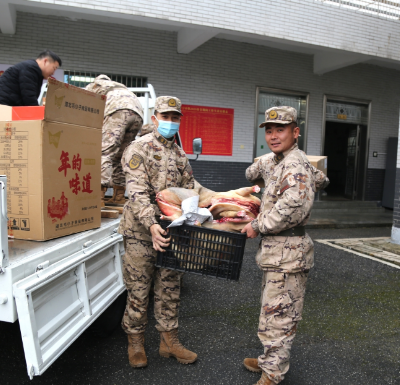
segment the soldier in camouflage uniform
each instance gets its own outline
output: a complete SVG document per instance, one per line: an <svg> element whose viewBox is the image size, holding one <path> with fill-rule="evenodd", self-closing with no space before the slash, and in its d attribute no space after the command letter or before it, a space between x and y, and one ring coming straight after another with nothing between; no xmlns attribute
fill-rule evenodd
<svg viewBox="0 0 400 385"><path fill-rule="evenodd" d="M125 190L125 176L122 170L121 159L124 150L135 138L142 126L143 122L143 109L136 95L127 89L125 85L112 81L107 75L100 75L91 83L85 89L103 95L107 95L102 132L101 184L102 196L102 204L104 207L104 195L108 187L113 187L114 191L114 196L106 203L124 204L125 200L124 196Z"/></svg>
<svg viewBox="0 0 400 385"><path fill-rule="evenodd" d="M187 364L196 361L197 355L183 347L178 340L178 311L180 300L180 281L182 273L172 270L155 267L157 251L163 251L169 244L170 238L162 237L167 234L158 223L161 213L155 201L156 193L170 187L194 188L194 179L191 166L185 153L175 142L174 136L178 129L181 117L181 101L175 97L166 96L155 99L155 114L152 118L154 128L152 132L137 139L127 147L122 157L122 166L125 173L128 196L118 230L124 237L126 251L123 260L123 275L128 294L127 306L122 321L122 327L128 335L128 351L129 361L132 367L143 367L147 365L147 359L144 349L144 334L147 323L147 310L151 283L154 278L154 310L157 323L156 327L160 333L161 340L159 352L164 357L176 357L180 363Z"/></svg>
<svg viewBox="0 0 400 385"><path fill-rule="evenodd" d="M154 124L144 124L141 129L137 135L137 136L141 137L148 134L153 132L156 127Z"/></svg>
<svg viewBox="0 0 400 385"><path fill-rule="evenodd" d="M297 142L299 131L297 124L297 111L291 107L282 106L268 109L265 114L267 120L259 126L265 127L266 141L272 153L263 156L246 170L246 178L251 182L263 177L266 186L263 194L259 215L242 230L251 238L255 238L259 233L262 237L255 261L263 272L261 310L259 320L258 335L264 347L264 354L255 359L246 357L244 364L248 370L263 373L257 385L269 385L281 382L289 368L290 349L296 333L297 324L301 319L308 274L314 263L314 249L312 240L305 232L304 227L309 219L315 192L327 186L330 182L325 175L310 164L304 152L298 149Z"/></svg>

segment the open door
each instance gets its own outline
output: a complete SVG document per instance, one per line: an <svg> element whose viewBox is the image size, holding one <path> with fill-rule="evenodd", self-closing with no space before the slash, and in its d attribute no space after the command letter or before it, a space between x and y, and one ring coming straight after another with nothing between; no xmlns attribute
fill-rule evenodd
<svg viewBox="0 0 400 385"><path fill-rule="evenodd" d="M347 143L346 176L345 193L345 197L352 199L356 199L357 195L357 179L358 173L359 147L360 127L358 124L357 127L349 131Z"/></svg>
<svg viewBox="0 0 400 385"><path fill-rule="evenodd" d="M90 240L84 244L83 249L56 263L14 284L13 289L19 320L28 373L31 379L36 375L41 375L125 289L122 276L121 257L124 251L123 239L120 234L114 233L94 243Z"/></svg>

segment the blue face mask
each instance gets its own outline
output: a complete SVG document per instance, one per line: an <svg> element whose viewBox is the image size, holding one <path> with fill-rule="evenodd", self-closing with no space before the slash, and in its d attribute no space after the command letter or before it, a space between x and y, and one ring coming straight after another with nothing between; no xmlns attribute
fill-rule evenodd
<svg viewBox="0 0 400 385"><path fill-rule="evenodd" d="M157 128L158 132L164 137L168 139L171 138L179 131L180 123L177 123L170 121L159 120L156 118L159 124Z"/></svg>

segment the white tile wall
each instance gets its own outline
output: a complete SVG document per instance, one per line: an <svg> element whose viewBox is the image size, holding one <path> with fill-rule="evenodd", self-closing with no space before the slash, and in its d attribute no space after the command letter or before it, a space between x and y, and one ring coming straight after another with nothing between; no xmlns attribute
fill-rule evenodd
<svg viewBox="0 0 400 385"><path fill-rule="evenodd" d="M128 0L104 0L100 1L64 0L30 0L26 2L52 4L69 8L83 8L135 16L144 16L153 18L238 31L323 46L400 60L400 23L396 20L379 18L352 10L339 8L311 0L296 1L292 0L221 0L217 1L165 0L161 1L147 0L136 1Z"/></svg>
<svg viewBox="0 0 400 385"><path fill-rule="evenodd" d="M187 104L235 108L233 157L217 156L203 156L199 159L241 162L251 162L253 158L253 146L256 87L259 86L306 92L310 93L308 147L308 154L320 155L323 101L324 94L372 100L372 111L369 168L385 168L385 157L372 158L372 151L385 152L388 136L397 136L399 127L400 71L364 64L355 65L320 76L313 74L313 56L220 39L212 39L188 55L176 54L176 33L137 28L131 26L80 20L74 21L59 17L37 15L26 13L18 13L17 33L13 36L0 35L0 64L12 64L34 57L44 48L52 49L62 57L64 69L95 71L148 77L148 82L154 85L157 95L169 94L178 96Z"/></svg>

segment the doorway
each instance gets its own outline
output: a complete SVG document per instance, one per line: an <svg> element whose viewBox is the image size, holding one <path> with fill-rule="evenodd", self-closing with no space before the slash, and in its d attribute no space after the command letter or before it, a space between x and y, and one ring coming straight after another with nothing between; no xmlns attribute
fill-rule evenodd
<svg viewBox="0 0 400 385"><path fill-rule="evenodd" d="M361 145L366 142L367 127L362 125L333 122L326 122L325 131L325 142L324 155L328 157L328 168L327 173L330 180L330 184L325 191L327 194L324 198L328 200L345 200L362 199L363 173L365 153L365 146Z"/></svg>
<svg viewBox="0 0 400 385"><path fill-rule="evenodd" d="M327 156L327 173L330 183L321 198L325 200L364 200L364 195L367 163L368 143L368 123L370 106L368 102L352 102L345 99L329 99L325 96L325 122L323 155Z"/></svg>

